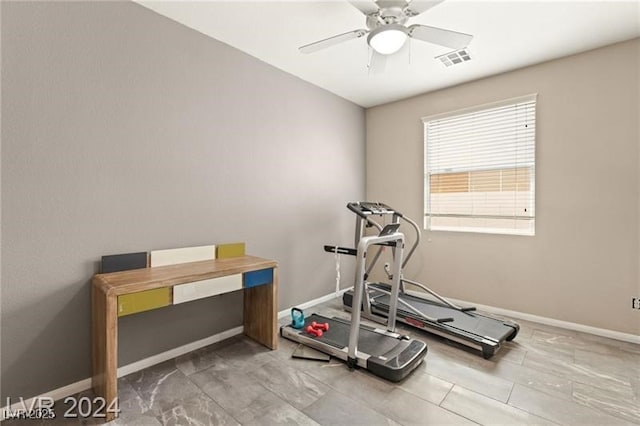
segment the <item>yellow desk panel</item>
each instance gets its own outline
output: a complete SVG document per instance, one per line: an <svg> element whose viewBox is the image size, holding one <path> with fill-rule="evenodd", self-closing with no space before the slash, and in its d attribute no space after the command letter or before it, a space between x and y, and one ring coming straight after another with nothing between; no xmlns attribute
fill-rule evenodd
<svg viewBox="0 0 640 426"><path fill-rule="evenodd" d="M227 258L245 256L245 243L240 243L235 243L221 244L217 246L217 258Z"/></svg>
<svg viewBox="0 0 640 426"><path fill-rule="evenodd" d="M118 315L119 317L132 314L154 309L171 305L172 301L172 292L170 287L161 288L122 295L118 296Z"/></svg>

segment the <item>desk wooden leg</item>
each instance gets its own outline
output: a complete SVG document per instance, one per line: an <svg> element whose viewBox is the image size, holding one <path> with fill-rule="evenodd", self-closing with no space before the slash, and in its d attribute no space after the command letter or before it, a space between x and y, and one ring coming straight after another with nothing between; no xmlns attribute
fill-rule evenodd
<svg viewBox="0 0 640 426"><path fill-rule="evenodd" d="M112 408L105 412L106 416L105 421L110 421L117 417L117 412L112 411L118 408L117 399L117 297L106 294L94 286L92 290L92 365L93 369L92 386L96 396L104 398L107 407Z"/></svg>
<svg viewBox="0 0 640 426"><path fill-rule="evenodd" d="M278 277L278 268L274 268L273 273L273 283L244 289L244 334L262 344L272 349L277 349L278 342L277 331L277 299Z"/></svg>

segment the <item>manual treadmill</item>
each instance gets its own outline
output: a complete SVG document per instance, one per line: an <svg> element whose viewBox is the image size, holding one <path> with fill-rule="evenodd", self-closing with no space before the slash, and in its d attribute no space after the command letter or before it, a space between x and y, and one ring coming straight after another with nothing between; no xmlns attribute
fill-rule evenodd
<svg viewBox="0 0 640 426"><path fill-rule="evenodd" d="M303 329L297 329L290 325L281 326L280 332L283 337L305 345L345 361L350 368L361 367L385 379L396 382L401 380L413 371L422 361L428 349L424 342L395 333L395 315L391 313L385 321L388 325L386 330L360 324L360 310L351 310L351 322L336 317L330 318L315 314L305 318L305 323ZM377 245L394 247L394 268L397 272L396 279L392 280L387 293L389 297L388 302L392 308L391 312L395 312L400 283L399 279L404 245L404 235L397 231L400 224L391 224L384 227L379 227L380 235L361 237L357 243L357 250L352 248L350 253L357 256L355 285L352 297L357 306L362 303L365 281L365 257L370 246ZM320 323L329 323L329 330L319 337L308 334L305 330L313 321Z"/></svg>
<svg viewBox="0 0 640 426"><path fill-rule="evenodd" d="M409 224L416 232L416 240L402 263L399 272L389 270L388 265L384 265L388 278L397 279L399 273L400 285L397 303L389 303L392 292L391 285L384 283L370 283L365 280L373 269L381 254L381 249L375 254L364 274L364 281L365 296L362 302L354 296L352 290L343 294L343 303L349 311L354 306L361 306L363 317L378 322L384 322L388 317L393 317L404 323L481 351L483 357L487 359L494 355L505 341L512 341L519 331L519 325L513 322L501 320L475 312L475 307L459 307L420 283L402 277L402 270L419 244L421 236L420 228L415 222L383 203L361 202L353 202L346 206L356 214L356 241L360 240L367 226L382 227L371 217L391 218L391 223L399 225L401 220ZM325 251L349 254L351 249L325 246ZM406 283L422 290L414 293L405 289Z"/></svg>

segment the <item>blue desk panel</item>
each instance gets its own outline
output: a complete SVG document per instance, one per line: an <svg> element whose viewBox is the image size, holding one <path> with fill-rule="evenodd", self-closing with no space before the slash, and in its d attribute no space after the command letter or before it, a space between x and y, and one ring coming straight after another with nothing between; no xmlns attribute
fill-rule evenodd
<svg viewBox="0 0 640 426"><path fill-rule="evenodd" d="M248 272L244 274L244 288L249 288L266 284L269 284L273 282L273 268L269 268L261 270Z"/></svg>

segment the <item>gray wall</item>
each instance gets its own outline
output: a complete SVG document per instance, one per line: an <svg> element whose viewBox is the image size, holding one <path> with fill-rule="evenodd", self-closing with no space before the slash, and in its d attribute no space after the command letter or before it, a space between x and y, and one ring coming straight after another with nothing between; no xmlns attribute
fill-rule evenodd
<svg viewBox="0 0 640 426"><path fill-rule="evenodd" d="M622 43L367 110L367 194L369 199L383 200L420 222L423 214L423 129L421 117L537 92L536 236L532 237L428 231L407 274L431 285L438 292L463 300L626 333L640 334L640 312L631 310L631 298L640 295L639 258L639 127L640 111L639 83L640 39Z"/></svg>
<svg viewBox="0 0 640 426"><path fill-rule="evenodd" d="M322 243L350 243L353 223L345 203L364 197L365 118L363 109L133 3L93 2L2 2L2 367L2 397L31 396L90 377L90 281L101 255L126 252L246 240L249 253L280 261L279 310L332 292L334 283L333 257L322 252ZM124 318L120 324L120 365L217 333L241 323L241 295L236 293ZM347 264L342 268L346 283L351 273Z"/></svg>

